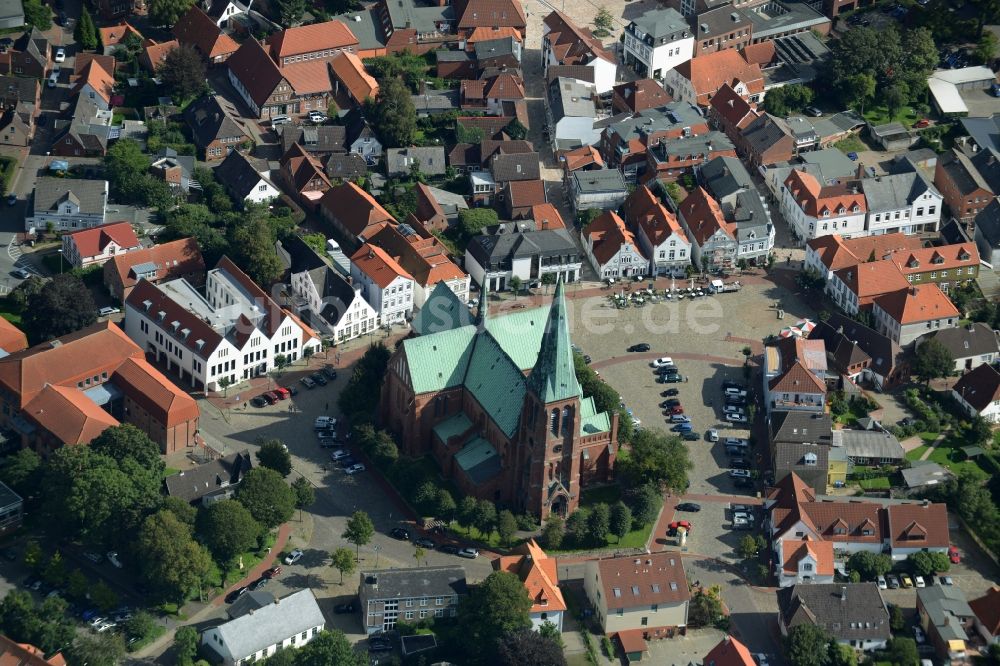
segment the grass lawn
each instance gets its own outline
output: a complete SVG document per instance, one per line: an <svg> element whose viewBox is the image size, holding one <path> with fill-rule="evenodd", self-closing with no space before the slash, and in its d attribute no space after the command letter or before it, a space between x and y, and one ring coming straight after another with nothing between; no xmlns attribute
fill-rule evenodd
<svg viewBox="0 0 1000 666"><path fill-rule="evenodd" d="M139 651L156 640L166 632L166 628L158 624L155 624L150 635L130 646L130 651L134 653Z"/></svg>
<svg viewBox="0 0 1000 666"><path fill-rule="evenodd" d="M920 446L910 451L906 452L905 456L906 460L911 461L911 462L920 460L923 455L929 447L927 446Z"/></svg>
<svg viewBox="0 0 1000 666"><path fill-rule="evenodd" d="M584 507L600 503L604 503L610 505L617 503L621 498L621 487L613 484L582 490L580 505Z"/></svg>
<svg viewBox="0 0 1000 666"><path fill-rule="evenodd" d="M950 469L953 473L958 474L964 469L969 468L974 468L981 469L977 463L973 460L963 460L964 456L960 449L947 446L943 443L935 448L928 459Z"/></svg>
<svg viewBox="0 0 1000 666"><path fill-rule="evenodd" d="M940 435L940 433L922 432L916 435L928 445L932 445L935 441L936 442Z"/></svg>
<svg viewBox="0 0 1000 666"><path fill-rule="evenodd" d="M0 156L0 183L2 183L4 193L9 191L11 181L16 170L17 164L17 160L14 158L6 156Z"/></svg>
<svg viewBox="0 0 1000 666"><path fill-rule="evenodd" d="M867 110L864 115L865 119L875 125L880 125L892 122L899 122L908 128L920 118L910 106L905 106L894 116L890 117L887 107L881 106L876 106Z"/></svg>
<svg viewBox="0 0 1000 666"><path fill-rule="evenodd" d="M862 480L858 481L859 485L866 490L888 490L891 486L890 481L888 477L877 477L870 479Z"/></svg>
<svg viewBox="0 0 1000 666"><path fill-rule="evenodd" d="M854 152L860 152L868 150L868 146L859 138L855 136L850 136L833 144L833 146L845 153Z"/></svg>
<svg viewBox="0 0 1000 666"><path fill-rule="evenodd" d="M473 527L466 528L454 521L449 527L450 530L463 537L480 541L487 544L491 548L496 548L500 546L500 538L496 530L486 537Z"/></svg>
<svg viewBox="0 0 1000 666"><path fill-rule="evenodd" d="M163 477L165 478L179 473L180 471L179 469L167 467L163 473Z"/></svg>
<svg viewBox="0 0 1000 666"><path fill-rule="evenodd" d="M21 323L21 315L8 311L4 304L0 303L0 317L2 317L11 323L19 327Z"/></svg>

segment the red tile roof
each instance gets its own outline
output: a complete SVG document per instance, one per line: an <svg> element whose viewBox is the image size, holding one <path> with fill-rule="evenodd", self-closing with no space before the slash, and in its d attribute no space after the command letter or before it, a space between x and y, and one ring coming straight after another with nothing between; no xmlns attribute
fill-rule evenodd
<svg viewBox="0 0 1000 666"><path fill-rule="evenodd" d="M831 216L842 215L850 213L865 213L867 209L867 202L861 190L846 183L838 183L831 185L821 185L813 175L804 171L792 170L784 183L791 193L795 201L801 205L808 216L815 218L822 218L826 212Z"/></svg>
<svg viewBox="0 0 1000 666"><path fill-rule="evenodd" d="M284 78L280 69L271 58L260 43L253 38L246 40L233 55L226 61L226 65L247 90L251 98L258 107L264 104Z"/></svg>
<svg viewBox="0 0 1000 666"><path fill-rule="evenodd" d="M886 510L887 516L887 535L893 548L947 548L950 543L947 508L945 504L935 503L907 504L889 505Z"/></svg>
<svg viewBox="0 0 1000 666"><path fill-rule="evenodd" d="M961 377L953 387L953 391L959 395L971 406L981 413L994 401L1000 400L1000 373L989 364L984 363Z"/></svg>
<svg viewBox="0 0 1000 666"><path fill-rule="evenodd" d="M748 63L735 49L724 49L724 50L704 55L682 63L675 68L677 73L690 81L695 92L698 104L707 106L710 96L715 94L726 83L736 88L737 82L742 82L746 87L749 94L761 94L764 90L764 80L759 65Z"/></svg>
<svg viewBox="0 0 1000 666"><path fill-rule="evenodd" d="M472 29L482 27L511 27L523 30L526 28L526 17L522 6L519 0L459 0L455 5L455 10L458 17L458 29Z"/></svg>
<svg viewBox="0 0 1000 666"><path fill-rule="evenodd" d="M365 243L350 258L352 264L383 289L387 288L396 278L414 279L401 266L380 247Z"/></svg>
<svg viewBox="0 0 1000 666"><path fill-rule="evenodd" d="M154 71L164 63L166 58L169 53L179 46L179 41L175 39L166 42L160 43L151 40L147 40L147 44L144 48L143 57L143 64L148 68Z"/></svg>
<svg viewBox="0 0 1000 666"><path fill-rule="evenodd" d="M595 37L588 28L577 26L568 16L555 9L542 21L549 30L543 38L548 42L560 65L587 64L595 58L599 58L613 63L616 62L615 56L605 48L599 39Z"/></svg>
<svg viewBox="0 0 1000 666"><path fill-rule="evenodd" d="M1000 587L992 586L983 596L969 601L969 605L985 629L994 637L1000 636Z"/></svg>
<svg viewBox="0 0 1000 666"><path fill-rule="evenodd" d="M373 231L373 227L386 223L395 225L396 221L372 196L352 182L346 182L327 190L320 202L320 206L328 210L331 215L339 220L354 237L366 236Z"/></svg>
<svg viewBox="0 0 1000 666"><path fill-rule="evenodd" d="M826 385L800 361L796 360L785 372L769 380L769 388L772 392L785 393L826 393Z"/></svg>
<svg viewBox="0 0 1000 666"><path fill-rule="evenodd" d="M143 39L143 35L126 21L116 25L99 28L99 34L102 46L107 49L117 45L130 33L135 35L141 42Z"/></svg>
<svg viewBox="0 0 1000 666"><path fill-rule="evenodd" d="M905 250L918 250L923 246L919 237L898 233L887 234L846 239L837 234L823 236L807 241L807 245L817 253L821 262L831 271L869 261L873 257L877 260L882 259L894 252Z"/></svg>
<svg viewBox="0 0 1000 666"><path fill-rule="evenodd" d="M515 548L512 555L503 556L492 561L494 570L512 573L518 576L524 585L533 604L529 612L534 613L567 611L567 606L560 589L556 561L544 552L534 539L530 539L526 542Z"/></svg>
<svg viewBox="0 0 1000 666"><path fill-rule="evenodd" d="M891 261L876 261L859 264L838 270L833 272L860 300L873 298L877 296L909 287L909 283L899 270Z"/></svg>
<svg viewBox="0 0 1000 666"><path fill-rule="evenodd" d="M624 203L624 212L625 218L629 224L640 226L647 238L654 246L658 246L672 234L676 234L686 242L689 242L685 233L674 214L668 210L656 196L646 186L638 186Z"/></svg>
<svg viewBox="0 0 1000 666"><path fill-rule="evenodd" d="M358 40L347 26L340 20L331 20L325 22L290 28L274 33L268 37L267 41L272 57L279 61L286 57L327 50L345 49L359 45Z"/></svg>
<svg viewBox="0 0 1000 666"><path fill-rule="evenodd" d="M645 631L641 629L633 629L631 630L619 631L615 634L618 639L623 651L627 654L642 653L647 651L648 647L644 637Z"/></svg>
<svg viewBox="0 0 1000 666"><path fill-rule="evenodd" d="M807 538L802 540L784 539L782 546L782 552L784 556L783 570L788 573L798 573L801 560L808 556L816 561L815 574L821 576L834 576L834 545L832 541L820 541Z"/></svg>
<svg viewBox="0 0 1000 666"><path fill-rule="evenodd" d="M510 27L501 27L497 28L491 27L477 27L472 32L465 42L470 45L480 41L485 41L501 39L510 37L515 39L519 43L523 41L520 33L517 29Z"/></svg>
<svg viewBox="0 0 1000 666"><path fill-rule="evenodd" d="M525 99L525 90L523 80L518 76L505 73L488 80L486 89L484 94L486 99L513 100Z"/></svg>
<svg viewBox="0 0 1000 666"><path fill-rule="evenodd" d="M739 95L727 82L718 91L710 100L709 106L730 125L742 130L760 115L756 110L756 105Z"/></svg>
<svg viewBox="0 0 1000 666"><path fill-rule="evenodd" d="M960 316L959 311L936 283L930 283L921 285L915 285L879 296L874 301L876 305L897 322L903 325L928 321L951 317L957 320Z"/></svg>
<svg viewBox="0 0 1000 666"><path fill-rule="evenodd" d="M646 78L620 84L614 87L614 97L620 99L624 105L622 111L627 110L637 113L653 108L665 106L671 102L672 98L660 84L654 80Z"/></svg>
<svg viewBox="0 0 1000 666"><path fill-rule="evenodd" d="M307 62L297 63L278 68L281 74L297 94L306 95L333 91L333 84L328 63L322 60L313 60Z"/></svg>
<svg viewBox="0 0 1000 666"><path fill-rule="evenodd" d="M774 61L776 53L776 49L773 41L770 40L748 45L739 52L748 63L756 64L762 68Z"/></svg>
<svg viewBox="0 0 1000 666"><path fill-rule="evenodd" d="M193 273L205 273L206 267L196 240L192 238L184 238L116 256L109 263L113 268L105 268L105 271L112 270L127 290L138 282L138 278L132 270L133 266L144 263L152 263L157 265L156 276L151 280L159 281L181 277Z"/></svg>
<svg viewBox="0 0 1000 666"><path fill-rule="evenodd" d="M21 412L24 416L49 432L65 445L76 445L88 443L109 427L119 425L118 421L77 388L51 384L46 386L25 405Z"/></svg>
<svg viewBox="0 0 1000 666"><path fill-rule="evenodd" d="M74 88L74 93L79 93L83 86L89 84L94 91L107 103L110 104L112 94L115 82L114 76L103 68L99 61L94 60L89 63L82 72Z"/></svg>
<svg viewBox="0 0 1000 666"><path fill-rule="evenodd" d="M605 163L601 154L595 146L586 145L566 152L562 154L565 170L571 172L584 167L594 165L603 168Z"/></svg>
<svg viewBox="0 0 1000 666"><path fill-rule="evenodd" d="M509 181L506 186L509 190L509 204L512 208L516 208L530 206L546 203L546 196L545 185L542 180L528 180L524 181Z"/></svg>
<svg viewBox="0 0 1000 666"><path fill-rule="evenodd" d="M890 257L904 275L934 271L941 271L955 269L963 269L978 266L980 262L980 258L976 244L972 242L915 249L893 252Z"/></svg>
<svg viewBox="0 0 1000 666"><path fill-rule="evenodd" d="M735 240L736 225L732 222L726 222L721 208L716 200L706 191L699 186L682 201L679 207L680 213L693 237L693 241L702 246L716 233L720 230L731 239Z"/></svg>
<svg viewBox="0 0 1000 666"><path fill-rule="evenodd" d="M130 358L115 370L114 377L116 381L132 389L128 395L167 428L199 418L200 414L196 401L183 391L143 358Z"/></svg>
<svg viewBox="0 0 1000 666"><path fill-rule="evenodd" d="M46 659L41 649L26 643L18 643L7 637L0 634L0 666L66 666L66 661L60 652Z"/></svg>
<svg viewBox="0 0 1000 666"><path fill-rule="evenodd" d="M115 243L119 248L128 249L140 247L140 243L130 223L126 222L114 222L70 233L65 235L76 245L78 254L82 257L92 257L103 253L110 244Z"/></svg>
<svg viewBox="0 0 1000 666"><path fill-rule="evenodd" d="M113 56L109 56L93 53L78 53L74 59L74 79L82 74L88 64L92 61L97 61L105 70L113 75L116 69L116 60Z"/></svg>
<svg viewBox="0 0 1000 666"><path fill-rule="evenodd" d="M532 206L531 213L531 218L536 222L536 229L541 230L552 230L565 228L565 223L555 206L550 203L543 203Z"/></svg>
<svg viewBox="0 0 1000 666"><path fill-rule="evenodd" d="M187 44L193 46L206 58L213 60L236 52L241 47L230 36L223 32L215 22L198 5L193 5L173 28L173 33L181 44ZM251 38L247 41L256 41Z"/></svg>
<svg viewBox="0 0 1000 666"><path fill-rule="evenodd" d="M376 98L379 87L378 83L372 76L368 74L361 60L352 53L340 52L332 60L330 64L334 77L340 81L348 90L355 100L363 101L368 98Z"/></svg>
<svg viewBox="0 0 1000 666"><path fill-rule="evenodd" d="M870 543L882 543L884 529L880 506L872 503L853 501L825 501L806 503L800 507L803 513L807 515L822 539L837 542Z"/></svg>
<svg viewBox="0 0 1000 666"><path fill-rule="evenodd" d="M385 225L373 234L369 240L371 244L380 247L414 278L415 282L426 288L434 285L441 281L465 278L466 274L451 259L446 249L435 236L423 237L417 235L403 236L394 225Z"/></svg>
<svg viewBox="0 0 1000 666"><path fill-rule="evenodd" d="M708 652L701 661L706 666L757 666L752 654L742 642L728 635Z"/></svg>
<svg viewBox="0 0 1000 666"><path fill-rule="evenodd" d="M650 554L610 558L598 560L596 564L599 572L600 582L608 611L642 606L648 607L654 604L673 604L688 601L691 597L680 553L662 552Z"/></svg>
<svg viewBox="0 0 1000 666"><path fill-rule="evenodd" d="M25 333L14 325L4 317L0 317L0 349L9 354L24 350L28 347L28 342Z"/></svg>
<svg viewBox="0 0 1000 666"><path fill-rule="evenodd" d="M616 255L624 244L630 244L638 254L643 254L633 234L626 226L623 220L613 211L608 210L595 219L586 227L585 231L592 247L592 252L596 260L602 265Z"/></svg>

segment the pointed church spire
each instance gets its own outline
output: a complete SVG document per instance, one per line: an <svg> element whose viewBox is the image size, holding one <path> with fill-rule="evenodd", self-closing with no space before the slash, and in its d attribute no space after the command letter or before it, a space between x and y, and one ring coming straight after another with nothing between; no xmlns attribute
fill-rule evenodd
<svg viewBox="0 0 1000 666"><path fill-rule="evenodd" d="M478 326L484 326L488 316L488 302L489 292L486 279L484 278L480 294L480 300L477 311L476 324Z"/></svg>
<svg viewBox="0 0 1000 666"><path fill-rule="evenodd" d="M581 389L576 377L573 353L569 333L563 283L560 278L557 285L542 338L540 351L535 365L528 379L528 388L534 392L544 404L551 403L581 395Z"/></svg>

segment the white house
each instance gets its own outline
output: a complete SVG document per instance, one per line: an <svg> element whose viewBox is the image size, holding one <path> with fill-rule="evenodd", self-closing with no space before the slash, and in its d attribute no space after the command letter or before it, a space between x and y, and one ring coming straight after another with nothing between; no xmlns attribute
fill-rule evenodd
<svg viewBox="0 0 1000 666"><path fill-rule="evenodd" d="M143 248L129 222L115 222L85 229L63 235L61 252L64 260L76 268L103 264L118 255Z"/></svg>
<svg viewBox="0 0 1000 666"><path fill-rule="evenodd" d="M214 173L216 179L237 202L247 203L266 203L280 196L281 192L271 179L267 163L234 150L215 168Z"/></svg>
<svg viewBox="0 0 1000 666"><path fill-rule="evenodd" d="M412 316L414 304L414 279L400 265L381 248L365 243L351 258L351 276L353 285L360 287L362 295L378 315L383 325L405 321Z"/></svg>
<svg viewBox="0 0 1000 666"><path fill-rule="evenodd" d="M865 195L856 184L840 183L822 186L812 174L794 169L783 183L781 195L781 212L790 225L795 236L803 242L819 237L835 233L845 238L867 235L865 224L867 211Z"/></svg>
<svg viewBox="0 0 1000 666"><path fill-rule="evenodd" d="M313 326L338 342L349 340L369 333L378 327L379 321L378 312L363 298L360 288L352 285L339 273L328 266L292 273L290 279L296 312Z"/></svg>
<svg viewBox="0 0 1000 666"><path fill-rule="evenodd" d="M264 375L277 367L277 359L293 362L311 354L321 347L318 335L298 318L280 306L225 256L214 269L208 272L204 296L183 278L155 285L145 280L138 283L125 301L125 332L136 343L182 381L207 391L219 390L223 381L232 384L253 377Z"/></svg>
<svg viewBox="0 0 1000 666"><path fill-rule="evenodd" d="M568 17L557 10L550 13L543 21L542 56L542 64L548 81L547 71L550 66L561 65L583 66L591 69L593 73L592 81L598 94L604 94L610 92L616 83L617 63L614 54L606 49L589 29L579 27Z"/></svg>
<svg viewBox="0 0 1000 666"><path fill-rule="evenodd" d="M983 364L962 376L952 389L952 395L971 417L978 415L993 424L1000 423L1000 373L989 364Z"/></svg>
<svg viewBox="0 0 1000 666"><path fill-rule="evenodd" d="M624 34L624 64L631 67L639 76L662 80L666 73L682 63L692 59L694 52L694 36L686 19L673 8L651 10L637 17L626 27Z"/></svg>
<svg viewBox="0 0 1000 666"><path fill-rule="evenodd" d="M613 210L608 210L583 229L581 233L585 251L594 269L601 279L640 276L648 275L649 270L649 260L642 252L632 232L627 229L622 219Z"/></svg>
<svg viewBox="0 0 1000 666"><path fill-rule="evenodd" d="M866 229L870 235L878 235L900 232L907 234L913 234L938 231L941 215L943 198L939 192L921 175L915 171L863 179L861 185L867 204L867 214Z"/></svg>
<svg viewBox="0 0 1000 666"><path fill-rule="evenodd" d="M547 101L550 140L556 150L565 150L584 146L597 145L600 141L601 129L594 126L599 116L595 102L599 97L595 85L575 79L563 77L556 77L549 83Z"/></svg>
<svg viewBox="0 0 1000 666"><path fill-rule="evenodd" d="M687 235L674 214L668 210L646 186L639 186L627 199L624 208L624 214L628 223L635 231L642 253L650 259L650 274L656 276L667 275L684 276L686 267L691 264L691 253L692 245Z"/></svg>
<svg viewBox="0 0 1000 666"><path fill-rule="evenodd" d="M25 217L25 230L29 232L44 231L51 225L54 231L69 231L97 226L104 223L108 192L108 182L103 180L91 180L64 178L42 177L37 180L31 203L31 214Z"/></svg>
<svg viewBox="0 0 1000 666"><path fill-rule="evenodd" d="M806 537L797 540L789 539L782 543L781 549L784 559L776 563L779 587L786 587L803 583L834 583L835 572L833 543Z"/></svg>
<svg viewBox="0 0 1000 666"><path fill-rule="evenodd" d="M279 599L268 605L224 623L208 629L201 634L201 645L207 651L214 653L224 666L241 666L261 661L281 649L302 647L318 636L325 629L325 620L311 589L303 589Z"/></svg>
<svg viewBox="0 0 1000 666"><path fill-rule="evenodd" d="M596 622L607 635L633 630L638 631L647 638L665 638L687 627L690 590L679 552L660 552L651 554L641 554L587 561L584 579L584 591L594 611Z"/></svg>
<svg viewBox="0 0 1000 666"><path fill-rule="evenodd" d="M466 248L464 265L470 276L476 283L493 291L503 291L511 287L511 280L516 277L524 286L551 276L552 281L576 282L581 274L582 262L576 245L566 229L532 231L519 229L516 223L512 223L514 229L491 235L480 235L471 239Z"/></svg>

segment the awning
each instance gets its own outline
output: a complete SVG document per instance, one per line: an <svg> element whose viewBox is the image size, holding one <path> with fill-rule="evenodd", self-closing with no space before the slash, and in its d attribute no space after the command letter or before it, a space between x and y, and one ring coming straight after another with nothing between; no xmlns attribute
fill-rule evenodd
<svg viewBox="0 0 1000 666"><path fill-rule="evenodd" d="M84 395L97 405L102 407L115 400L120 400L123 396L122 392L113 384L109 382L105 382L84 391Z"/></svg>

